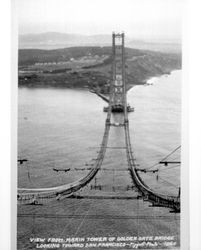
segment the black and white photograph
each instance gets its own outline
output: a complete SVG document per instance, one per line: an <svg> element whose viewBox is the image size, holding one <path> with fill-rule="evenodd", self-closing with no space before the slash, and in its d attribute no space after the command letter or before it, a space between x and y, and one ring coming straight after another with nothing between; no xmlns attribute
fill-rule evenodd
<svg viewBox="0 0 201 250"><path fill-rule="evenodd" d="M38 249L90 249L94 250L109 249L181 249L181 228L182 196L181 173L186 165L182 161L182 90L183 86L182 69L182 11L184 2L180 0L26 0L15 0L16 28L17 78L15 83L17 87L17 177L16 197L17 203L17 231L16 236L17 250Z"/></svg>

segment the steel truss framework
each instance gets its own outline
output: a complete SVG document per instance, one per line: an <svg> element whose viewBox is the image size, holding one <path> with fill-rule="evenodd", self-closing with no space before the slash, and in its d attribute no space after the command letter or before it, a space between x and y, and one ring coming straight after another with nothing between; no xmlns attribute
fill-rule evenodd
<svg viewBox="0 0 201 250"><path fill-rule="evenodd" d="M96 175L101 168L106 151L108 142L110 127L113 126L111 120L112 110L119 108L123 108L123 118L124 122L119 126L125 131L126 152L129 171L134 185L139 194L139 197L146 201L149 201L153 206L166 207L171 209L175 212L180 212L180 196L171 196L158 193L147 186L143 181L138 173L137 165L133 154L132 149L129 131L129 124L127 110L125 71L125 61L124 38L124 33L117 33L119 34L112 33L113 48L112 80L110 86L110 94L108 110L105 125L105 129L100 149L98 153L98 156L88 174L84 177L72 183L49 188L35 188L31 189L27 188L18 188L18 194L17 196L19 204L29 204L31 203L36 204L48 200L53 199L74 198L78 198L76 192L86 186Z"/></svg>

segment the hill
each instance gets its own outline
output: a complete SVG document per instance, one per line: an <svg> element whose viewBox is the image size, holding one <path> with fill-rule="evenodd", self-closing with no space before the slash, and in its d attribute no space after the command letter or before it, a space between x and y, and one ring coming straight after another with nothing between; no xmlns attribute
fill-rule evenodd
<svg viewBox="0 0 201 250"><path fill-rule="evenodd" d="M88 35L76 34L72 34L56 32L45 32L47 33L31 34L27 34L19 35L19 48L22 49L51 49L49 50L69 47L88 46L110 46L112 41L111 34ZM161 40L157 39L158 40L149 39L139 40L126 36L125 45L128 47L138 49L155 51L159 51L169 53L181 52L181 41L175 40L169 40L165 39Z"/></svg>
<svg viewBox="0 0 201 250"><path fill-rule="evenodd" d="M53 50L25 49L19 51L19 86L38 87L80 87L97 88L102 92L108 92L108 88L111 77L111 64L112 60L111 55L112 47L88 46L90 47L75 47ZM181 68L181 54L177 53L165 53L134 49L130 48L125 48L126 62L126 79L128 88L137 84L144 84L148 78L158 75L170 73L173 70Z"/></svg>
<svg viewBox="0 0 201 250"><path fill-rule="evenodd" d="M19 35L19 48L21 49L25 48L45 49L49 48L50 49L54 49L77 46L85 46L110 45L111 43L111 35L93 35L89 36L85 35L61 33L57 32L47 32L45 33L33 34L29 34Z"/></svg>

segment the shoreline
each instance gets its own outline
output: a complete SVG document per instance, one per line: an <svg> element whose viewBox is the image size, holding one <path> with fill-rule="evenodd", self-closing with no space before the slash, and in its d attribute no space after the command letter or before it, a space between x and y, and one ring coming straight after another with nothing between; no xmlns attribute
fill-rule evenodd
<svg viewBox="0 0 201 250"><path fill-rule="evenodd" d="M66 89L81 90L85 90L89 91L93 88L90 86L76 86L70 83L69 85L49 85L34 85L34 83L25 85L26 84L22 85L21 86L18 82L18 89L24 88L31 89ZM131 89L136 86L151 85L153 84L153 79L161 77L166 75L168 76L172 74L172 72L180 70L182 70L182 68L178 69L174 69L169 72L161 74L156 74L140 81L138 84L128 84L127 87L127 92ZM106 94L108 93L103 93Z"/></svg>
<svg viewBox="0 0 201 250"><path fill-rule="evenodd" d="M45 56L38 53L38 51L24 50L19 52L18 79L18 87L37 88L58 88L62 89L66 88L77 89L94 89L98 92L105 94L109 93L112 71L111 67L112 61L110 48L106 47L100 48L89 47L87 48L70 48L62 51L58 50L54 51L54 53L45 51ZM125 48L126 58L125 66L126 72L126 76L127 90L137 85L145 85L150 78L157 77L164 74L170 74L172 70L180 69L182 67L181 62L181 55L175 54L168 54ZM60 64L64 59L65 57L66 64Z"/></svg>

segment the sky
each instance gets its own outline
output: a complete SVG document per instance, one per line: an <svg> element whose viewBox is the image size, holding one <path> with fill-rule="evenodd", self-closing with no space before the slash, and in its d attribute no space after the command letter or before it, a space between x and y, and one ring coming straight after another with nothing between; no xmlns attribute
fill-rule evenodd
<svg viewBox="0 0 201 250"><path fill-rule="evenodd" d="M19 30L19 34L50 32L59 32L91 35L94 34L111 34L112 31L123 31L128 35L137 39L147 38L154 39L180 39L182 27L182 7L184 1L180 0L15 0L16 2Z"/></svg>

